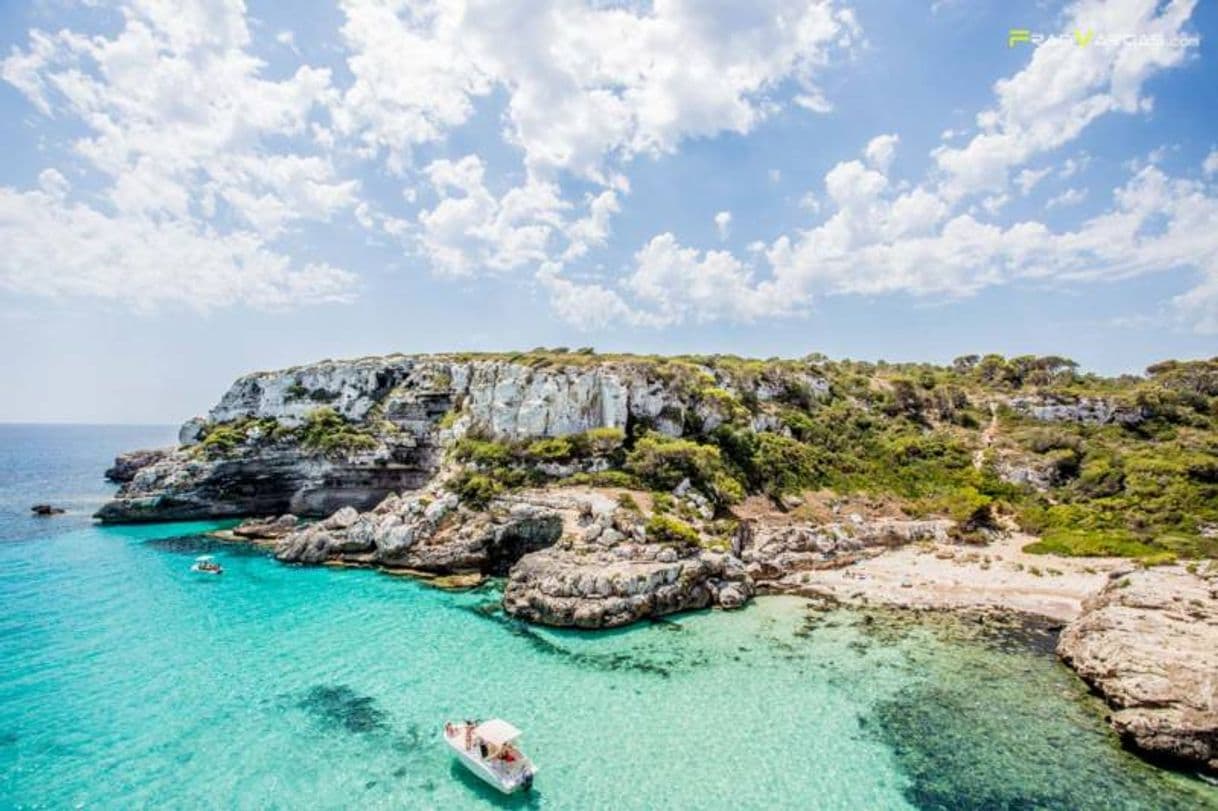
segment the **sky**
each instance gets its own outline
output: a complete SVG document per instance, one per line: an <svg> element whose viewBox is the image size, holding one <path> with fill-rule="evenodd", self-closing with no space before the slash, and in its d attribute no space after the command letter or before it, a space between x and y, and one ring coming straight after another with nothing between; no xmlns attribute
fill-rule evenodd
<svg viewBox="0 0 1218 811"><path fill-rule="evenodd" d="M1218 356L1218 4L1209 0L945 0L893 3L886 0L343 0L291 3L230 0L31 1L0 6L0 421L176 422L206 411L238 374L317 360L394 352L592 346L602 351L837 357L944 362L968 353L1065 354L1096 373L1138 372L1157 359Z"/></svg>

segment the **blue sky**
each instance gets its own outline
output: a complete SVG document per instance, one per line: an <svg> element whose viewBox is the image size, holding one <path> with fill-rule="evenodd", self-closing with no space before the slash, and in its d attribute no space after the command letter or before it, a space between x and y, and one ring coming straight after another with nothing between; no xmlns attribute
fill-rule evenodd
<svg viewBox="0 0 1218 811"><path fill-rule="evenodd" d="M592 345L603 350L940 360L971 352L1063 353L1100 372L1138 371L1158 358L1218 355L1218 3L1087 0L1076 2L672 1L628 2L438 0L288 4L229 0L92 4L48 0L0 5L0 247L0 421L176 421L206 410L238 373L314 360L390 352ZM1042 41L1007 47L1013 27L1030 29ZM1093 31L1096 39L1079 47L1073 31Z"/></svg>

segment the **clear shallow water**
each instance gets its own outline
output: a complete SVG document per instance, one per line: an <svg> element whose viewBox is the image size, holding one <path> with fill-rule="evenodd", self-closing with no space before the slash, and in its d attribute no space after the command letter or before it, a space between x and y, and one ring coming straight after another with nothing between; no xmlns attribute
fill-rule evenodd
<svg viewBox="0 0 1218 811"><path fill-rule="evenodd" d="M254 808L870 808L1218 808L1218 791L1192 780L1153 769L1119 749L1077 681L1048 654L1045 637L986 633L953 619L921 624L854 612L811 613L801 600L767 599L737 613L704 612L624 631L594 635L533 629L510 622L497 612L495 590L453 595L378 573L285 567L252 550L212 543L196 535L203 525L96 528L69 519L35 537L0 540L0 808L131 807ZM531 796L504 800L451 764L437 734L445 718L504 716L526 729L526 747L542 768ZM227 574L206 580L188 572L193 555L216 549ZM12 478L4 479L0 502L25 498ZM106 457L91 463L98 478Z"/></svg>

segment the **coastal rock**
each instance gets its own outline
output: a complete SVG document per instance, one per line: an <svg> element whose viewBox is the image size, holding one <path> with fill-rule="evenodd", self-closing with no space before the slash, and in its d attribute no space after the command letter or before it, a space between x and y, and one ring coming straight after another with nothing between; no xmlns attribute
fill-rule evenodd
<svg viewBox="0 0 1218 811"><path fill-rule="evenodd" d="M1090 425L1116 424L1126 426L1136 425L1145 420L1146 415L1141 408L1126 406L1104 398L1094 397L1070 397L1054 395L1014 396L1008 402L1009 407L1017 413L1037 420L1049 422L1074 422Z"/></svg>
<svg viewBox="0 0 1218 811"><path fill-rule="evenodd" d="M104 476L107 480L117 483L130 482L135 476L138 471L164 459L173 449L147 449L121 453L116 457L113 466L104 471Z"/></svg>
<svg viewBox="0 0 1218 811"><path fill-rule="evenodd" d="M265 541L278 540L299 527L300 519L291 514L285 514L275 518L265 519L249 519L230 530L234 536L248 540Z"/></svg>
<svg viewBox="0 0 1218 811"><path fill-rule="evenodd" d="M237 380L204 418L192 418L181 427L178 447L155 457L130 455L118 475L125 479L115 498L96 514L104 522L123 522L264 516L288 512L305 517L323 517L346 505L366 511L390 494L421 489L437 475L446 445L467 433L513 442L640 425L671 437L719 426L732 410L699 393L717 387L762 404L794 396L810 401L828 394L828 382L810 372L767 373L733 382L724 373L705 370L697 382L676 374L650 359L535 363L488 357L392 355L315 364L247 375ZM577 472L592 473L604 467L604 460L592 460L582 467L562 462L547 463L541 472L557 478ZM346 435L317 437L308 422L322 410L347 431ZM762 429L786 431L774 407L761 408L749 418Z"/></svg>
<svg viewBox="0 0 1218 811"><path fill-rule="evenodd" d="M1058 655L1104 698L1113 711L1109 721L1126 744L1152 758L1218 774L1218 581L1197 576L1179 567L1161 567L1130 572L1111 582L1084 606L1084 614L1064 629L1057 648Z"/></svg>
<svg viewBox="0 0 1218 811"><path fill-rule="evenodd" d="M441 495L431 490L422 493L391 497L375 509L361 514L349 506L320 522L286 533L276 543L275 554L280 561L305 563L342 562L406 569L438 574L478 572L502 576L523 554L553 544L562 533L563 517L549 506L515 502L492 502L485 511L463 508L453 494Z"/></svg>
<svg viewBox="0 0 1218 811"><path fill-rule="evenodd" d="M649 544L623 547L626 555L599 549L553 547L524 556L511 570L503 599L505 611L529 622L562 627L599 628L619 627L644 619L717 604L725 608L739 608L752 593L752 585L739 562L729 556L690 549L675 555L672 547Z"/></svg>
<svg viewBox="0 0 1218 811"><path fill-rule="evenodd" d="M760 580L774 580L796 571L838 567L850 564L861 556L917 541L945 542L954 523L949 520L909 520L887 519L866 520L853 514L846 523L810 524L804 523L749 525L736 535L739 554L751 576Z"/></svg>
<svg viewBox="0 0 1218 811"><path fill-rule="evenodd" d="M65 509L48 504L36 504L31 507L31 512L38 516L47 517L64 513Z"/></svg>

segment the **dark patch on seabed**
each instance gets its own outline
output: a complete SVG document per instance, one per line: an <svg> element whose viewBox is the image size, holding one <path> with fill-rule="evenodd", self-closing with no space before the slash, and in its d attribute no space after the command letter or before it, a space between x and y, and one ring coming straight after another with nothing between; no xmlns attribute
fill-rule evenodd
<svg viewBox="0 0 1218 811"><path fill-rule="evenodd" d="M340 729L353 734L387 731L386 714L376 706L375 700L369 696L362 695L345 685L319 685L309 689L297 703L298 707L309 713L329 728Z"/></svg>
<svg viewBox="0 0 1218 811"><path fill-rule="evenodd" d="M939 811L977 809L1020 811L1027 809L1073 809L1077 811L1107 811L1111 809L1161 809L1168 811L1214 807L1203 790L1193 791L1173 781L1118 749L1107 730L1091 728L1061 713L1061 706L1038 701L1035 688L1015 697L1001 695L1001 687L966 682L958 685L925 684L903 688L892 699L876 704L870 716L860 719L862 728L888 745L909 782L905 790L906 799L917 808ZM1013 674L996 673L995 681L1014 678Z"/></svg>
<svg viewBox="0 0 1218 811"><path fill-rule="evenodd" d="M269 553L265 550L249 544L225 542L202 534L185 535L150 539L143 542L147 546L167 553L196 555L222 552L231 557L266 557Z"/></svg>
<svg viewBox="0 0 1218 811"><path fill-rule="evenodd" d="M497 623L510 633L528 642L531 647L539 653L563 658L574 665L600 671L634 672L666 678L670 678L674 671L691 669L709 664L711 658L701 653L692 655L680 650L670 650L647 657L627 652L593 653L570 650L549 639L524 622L510 617L503 612L498 602L486 602L462 607L477 616ZM665 621L660 625L666 628L672 623Z"/></svg>

